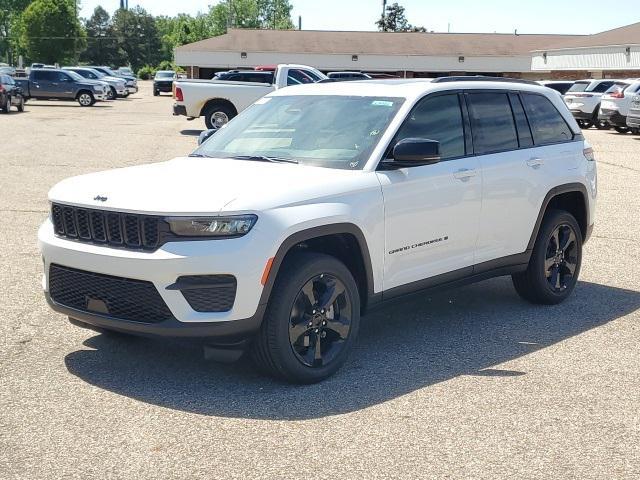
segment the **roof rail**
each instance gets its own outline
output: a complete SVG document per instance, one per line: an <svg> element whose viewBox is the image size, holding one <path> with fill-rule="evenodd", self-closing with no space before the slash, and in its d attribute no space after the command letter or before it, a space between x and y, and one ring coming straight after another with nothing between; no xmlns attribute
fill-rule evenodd
<svg viewBox="0 0 640 480"><path fill-rule="evenodd" d="M533 85L540 85L536 82L531 80L518 79L506 77L477 76L447 76L443 77L436 78L431 82L434 83L457 82L458 81L487 81L496 82L515 83L519 83Z"/></svg>

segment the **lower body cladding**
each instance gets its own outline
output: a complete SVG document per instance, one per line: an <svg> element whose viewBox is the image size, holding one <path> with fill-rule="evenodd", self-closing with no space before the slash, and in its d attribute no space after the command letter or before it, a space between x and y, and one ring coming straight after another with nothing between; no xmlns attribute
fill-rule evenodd
<svg viewBox="0 0 640 480"><path fill-rule="evenodd" d="M631 114L627 116L627 123L626 125L631 128L638 129L640 129L640 115L636 116Z"/></svg>
<svg viewBox="0 0 640 480"><path fill-rule="evenodd" d="M570 106L570 111L573 116L576 120L593 120L594 116L594 112L585 112L581 110L575 109L571 109L571 107Z"/></svg>
<svg viewBox="0 0 640 480"><path fill-rule="evenodd" d="M201 339L208 343L232 350L240 350L259 328L266 305L260 303L262 288L261 280L269 253L258 251L248 236L234 239L186 241L170 242L151 252L102 246L55 236L52 222L48 220L40 227L38 238L44 264L43 286L47 300L53 309L79 322L99 328L144 335Z"/></svg>
<svg viewBox="0 0 640 480"><path fill-rule="evenodd" d="M614 126L619 127L627 127L627 117L622 115L618 110L606 109L600 109L598 116L599 120L605 121Z"/></svg>

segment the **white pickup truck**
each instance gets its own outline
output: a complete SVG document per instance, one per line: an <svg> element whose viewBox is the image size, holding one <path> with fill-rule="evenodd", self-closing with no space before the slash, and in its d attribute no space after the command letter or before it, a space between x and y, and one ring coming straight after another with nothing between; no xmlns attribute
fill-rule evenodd
<svg viewBox="0 0 640 480"><path fill-rule="evenodd" d="M212 80L182 80L174 83L174 97L176 101L173 107L173 115L185 115L190 119L204 116L206 125L209 129L221 127L243 110L265 95L283 87L318 82L327 78L324 74L312 67L302 65L282 64L277 66L272 84L251 82Z"/></svg>

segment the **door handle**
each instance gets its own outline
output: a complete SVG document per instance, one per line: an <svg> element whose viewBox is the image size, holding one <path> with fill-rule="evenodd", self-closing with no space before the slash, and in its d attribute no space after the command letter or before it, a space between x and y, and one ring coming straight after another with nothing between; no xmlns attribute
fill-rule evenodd
<svg viewBox="0 0 640 480"><path fill-rule="evenodd" d="M544 164L544 160L543 159L534 157L526 161L527 165L532 168L537 169Z"/></svg>
<svg viewBox="0 0 640 480"><path fill-rule="evenodd" d="M453 175L455 178L460 180L465 181L469 180L471 177L475 177L477 174L477 170L473 169L462 168L454 172Z"/></svg>

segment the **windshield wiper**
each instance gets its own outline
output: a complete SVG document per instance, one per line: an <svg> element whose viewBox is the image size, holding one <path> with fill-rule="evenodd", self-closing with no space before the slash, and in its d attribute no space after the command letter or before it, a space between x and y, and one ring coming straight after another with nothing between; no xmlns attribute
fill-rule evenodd
<svg viewBox="0 0 640 480"><path fill-rule="evenodd" d="M229 158L242 160L257 161L269 162L278 163L288 163L296 164L300 163L296 160L288 158L276 157L267 156L263 155L234 155L236 156L226 157Z"/></svg>

